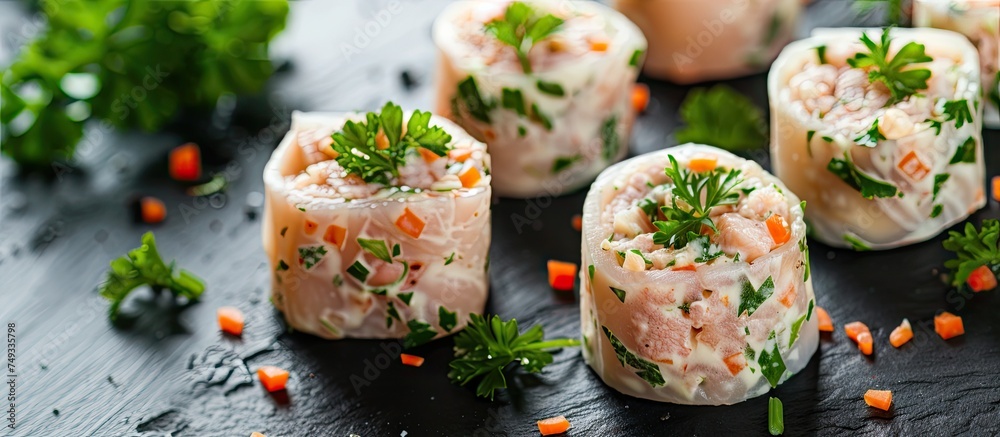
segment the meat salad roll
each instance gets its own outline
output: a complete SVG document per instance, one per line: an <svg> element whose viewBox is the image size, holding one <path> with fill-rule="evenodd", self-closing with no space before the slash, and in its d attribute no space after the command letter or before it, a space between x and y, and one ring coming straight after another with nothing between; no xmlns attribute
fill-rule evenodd
<svg viewBox="0 0 1000 437"><path fill-rule="evenodd" d="M265 167L266 201L262 239L273 271L272 300L292 328L326 338L402 338L409 347L461 330L470 313L482 313L488 292L488 252L491 236L490 211L490 159L485 146L448 120L420 111L404 114L399 107L388 103L380 112L336 114L294 113L291 129Z"/></svg>
<svg viewBox="0 0 1000 437"><path fill-rule="evenodd" d="M841 29L820 31L815 36L790 44L777 59L768 78L772 128L771 153L775 174L810 205L807 219L815 237L827 244L859 250L894 248L928 239L985 205L981 125L982 109L977 51L967 39L951 31L921 28L882 30Z"/></svg>
<svg viewBox="0 0 1000 437"><path fill-rule="evenodd" d="M620 14L595 2L573 1L462 1L450 5L436 20L433 35L441 56L436 87L437 111L454 120L477 138L488 143L494 164L494 187L499 195L514 197L553 195L574 190L588 183L606 166L622 158L627 153L629 136L635 116L631 95L647 44L638 28Z"/></svg>
<svg viewBox="0 0 1000 437"><path fill-rule="evenodd" d="M803 368L818 346L818 331L811 283L803 208L796 196L757 164L713 147L689 144L635 157L611 167L600 175L586 198L583 215L581 319L585 359L607 385L625 394L665 402L712 405L736 403L763 394Z"/></svg>
<svg viewBox="0 0 1000 437"><path fill-rule="evenodd" d="M785 44L793 38L802 6L802 0L614 0L614 6L638 25L649 40L649 51L643 70L647 75L683 84L731 78L764 71Z"/></svg>
<svg viewBox="0 0 1000 437"><path fill-rule="evenodd" d="M914 0L914 26L931 27L955 31L964 34L979 50L982 86L986 98L984 122L989 127L1000 128L1000 0Z"/></svg>

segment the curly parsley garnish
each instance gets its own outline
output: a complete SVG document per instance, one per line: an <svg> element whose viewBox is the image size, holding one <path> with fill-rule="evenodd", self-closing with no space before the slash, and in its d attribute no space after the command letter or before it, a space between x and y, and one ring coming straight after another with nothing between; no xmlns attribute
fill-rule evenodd
<svg viewBox="0 0 1000 437"><path fill-rule="evenodd" d="M854 68L871 68L868 72L869 82L881 81L888 88L892 97L886 105L893 104L915 94L919 91L927 88L927 81L931 75L931 70L924 68L904 69L912 64L929 62L934 59L924 53L925 46L914 42L910 42L903 46L895 56L889 59L890 41L890 27L883 30L879 43L872 41L866 34L862 33L861 40L870 52L861 52L847 60L849 65Z"/></svg>
<svg viewBox="0 0 1000 437"><path fill-rule="evenodd" d="M671 205L659 208L667 220L652 223L660 230L653 235L653 243L680 249L699 236L703 225L717 231L713 220L709 217L711 208L722 205L731 205L737 203L740 194L732 190L742 181L739 170L733 169L728 171L718 168L705 172L695 172L680 167L674 156L669 156L671 166L664 170L673 183Z"/></svg>
<svg viewBox="0 0 1000 437"><path fill-rule="evenodd" d="M485 31L504 43L513 47L522 67L524 73L528 74L532 72L528 54L533 45L554 33L565 21L551 14L541 14L523 2L513 2L507 8L503 17L485 24Z"/></svg>
<svg viewBox="0 0 1000 437"><path fill-rule="evenodd" d="M158 253L153 232L147 232L142 237L142 246L132 250L125 256L112 260L105 282L99 288L100 295L110 301L109 318L113 321L117 319L121 305L132 290L147 284L155 290L168 289L176 296L184 297L191 300L198 300L205 289L205 284L199 277L183 269L174 272L174 263L166 264Z"/></svg>
<svg viewBox="0 0 1000 437"><path fill-rule="evenodd" d="M332 147L338 154L336 161L347 171L370 183L391 184L392 179L399 176L398 168L405 163L406 153L421 146L439 156L445 156L452 137L442 127L430 126L431 112L414 111L406 125L406 132L403 134L403 111L399 106L388 101L379 113L370 112L365 115L366 120L362 122L347 121L341 131L334 133Z"/></svg>
<svg viewBox="0 0 1000 437"><path fill-rule="evenodd" d="M987 266L992 270L1000 264L1000 247L998 247L998 238L1000 238L1000 221L993 219L987 219L982 222L981 230L977 230L973 224L967 222L964 229L964 234L954 231L949 231L949 236L943 243L944 248L955 253L957 258L945 261L945 267L952 271L952 285L958 287L965 283L973 271L982 266Z"/></svg>
<svg viewBox="0 0 1000 437"><path fill-rule="evenodd" d="M718 85L708 90L700 87L691 91L680 107L680 114L686 125L675 133L678 144L689 142L714 145L721 148L732 151L750 150L765 147L768 142L766 123L762 111L743 95L729 87L722 85Z"/></svg>
<svg viewBox="0 0 1000 437"><path fill-rule="evenodd" d="M477 396L493 398L495 389L507 388L504 371L510 363L518 362L528 372L537 373L554 360L549 350L567 347L580 346L579 339L559 339L543 341L544 333L541 325L536 325L523 333L519 333L517 321L513 319L506 322L502 321L499 316L494 315L488 320L479 314L470 314L470 319L467 327L455 337L455 359L450 364L451 370L448 375L453 382L464 386L471 381L481 378L476 391Z"/></svg>

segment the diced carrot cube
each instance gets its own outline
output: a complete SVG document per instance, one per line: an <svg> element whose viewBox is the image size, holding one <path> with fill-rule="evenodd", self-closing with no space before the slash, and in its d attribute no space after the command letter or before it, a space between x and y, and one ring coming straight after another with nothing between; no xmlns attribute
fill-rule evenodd
<svg viewBox="0 0 1000 437"><path fill-rule="evenodd" d="M270 392L275 392L285 389L289 376L289 372L283 369L273 366L263 366L258 369L257 373L260 380L265 389Z"/></svg>
<svg viewBox="0 0 1000 437"><path fill-rule="evenodd" d="M390 146L389 140L384 131L380 131L376 134L375 141L375 145L376 149L381 150L387 150Z"/></svg>
<svg viewBox="0 0 1000 437"><path fill-rule="evenodd" d="M676 271L696 271L696 265L694 264L687 264L683 266L676 266L671 268L671 270Z"/></svg>
<svg viewBox="0 0 1000 437"><path fill-rule="evenodd" d="M779 299L780 303L787 308L790 308L794 303L797 293L794 285L790 285L788 289L783 293Z"/></svg>
<svg viewBox="0 0 1000 437"><path fill-rule="evenodd" d="M818 325L818 330L825 332L834 332L834 326L832 320L827 311L822 308L817 306L815 308Z"/></svg>
<svg viewBox="0 0 1000 437"><path fill-rule="evenodd" d="M867 405L884 411L888 411L891 405L892 399L892 392L888 390L869 390L864 394L864 399Z"/></svg>
<svg viewBox="0 0 1000 437"><path fill-rule="evenodd" d="M650 99L650 90L647 84L638 83L633 86L632 99L633 109L638 113L642 113L647 109Z"/></svg>
<svg viewBox="0 0 1000 437"><path fill-rule="evenodd" d="M140 213L142 221L146 223L153 224L159 223L163 221L167 213L166 208L163 202L157 198L149 196L147 196L140 199Z"/></svg>
<svg viewBox="0 0 1000 437"><path fill-rule="evenodd" d="M400 355L402 364L415 367L420 367L424 362L426 360L422 357L405 353Z"/></svg>
<svg viewBox="0 0 1000 437"><path fill-rule="evenodd" d="M991 192L992 198L996 201L1000 202L1000 176L994 176L991 180L991 188L992 188Z"/></svg>
<svg viewBox="0 0 1000 437"><path fill-rule="evenodd" d="M964 334L964 325L961 317L952 314L948 312L944 312L934 317L935 331L945 340Z"/></svg>
<svg viewBox="0 0 1000 437"><path fill-rule="evenodd" d="M732 375L734 376L738 374L744 367L745 369L747 363L743 352L739 352L729 356L724 359L724 361Z"/></svg>
<svg viewBox="0 0 1000 437"><path fill-rule="evenodd" d="M554 289L562 291L572 291L573 289L577 268L576 264L554 260L549 260L547 264L549 284Z"/></svg>
<svg viewBox="0 0 1000 437"><path fill-rule="evenodd" d="M775 244L779 246L789 241L791 234L788 228L788 225L785 219L780 215L776 214L772 214L766 221L767 228Z"/></svg>
<svg viewBox="0 0 1000 437"><path fill-rule="evenodd" d="M903 322L890 333L890 344L895 347L898 348L912 339L913 335L912 328L907 319L903 319Z"/></svg>
<svg viewBox="0 0 1000 437"><path fill-rule="evenodd" d="M582 229L582 216L578 214L572 217L571 222L572 227L577 231L581 231Z"/></svg>
<svg viewBox="0 0 1000 437"><path fill-rule="evenodd" d="M217 318L222 331L235 336L241 336L244 326L244 315L239 309L232 307L221 307L217 309Z"/></svg>
<svg viewBox="0 0 1000 437"><path fill-rule="evenodd" d="M478 169L474 166L470 166L458 176L461 182L463 187L467 188L471 188L475 186L481 179L481 175Z"/></svg>
<svg viewBox="0 0 1000 437"><path fill-rule="evenodd" d="M430 150L420 146L417 150L426 163L432 163L438 160L441 157Z"/></svg>
<svg viewBox="0 0 1000 437"><path fill-rule="evenodd" d="M592 51L599 52L604 52L608 50L609 46L609 41L605 39L601 38L594 38L590 40L590 46Z"/></svg>
<svg viewBox="0 0 1000 437"><path fill-rule="evenodd" d="M409 208L405 208L404 213L397 218L395 225L402 231L413 238L419 238L425 226L425 222L419 217L412 212Z"/></svg>
<svg viewBox="0 0 1000 437"><path fill-rule="evenodd" d="M564 433L571 427L570 423L564 416L560 415L560 416L544 419L537 422L539 430L542 436L546 436Z"/></svg>
<svg viewBox="0 0 1000 437"><path fill-rule="evenodd" d="M917 181L919 181L923 179L930 173L931 169L921 161L915 151L911 151L901 159L897 166L903 173Z"/></svg>
<svg viewBox="0 0 1000 437"><path fill-rule="evenodd" d="M316 231L318 227L318 223L308 219L306 219L305 222L304 226L304 230L307 235L312 235Z"/></svg>
<svg viewBox="0 0 1000 437"><path fill-rule="evenodd" d="M187 143L173 149L169 155L169 173L172 178L179 181L193 181L199 179L202 173L200 151L199 147L193 143Z"/></svg>
<svg viewBox="0 0 1000 437"><path fill-rule="evenodd" d="M858 341L858 335L863 332L867 332L870 334L869 328L863 323L859 321L855 321L857 322L852 322L845 325L845 332L848 338L854 341Z"/></svg>
<svg viewBox="0 0 1000 437"><path fill-rule="evenodd" d="M701 157L699 158L694 158L689 161L688 166L689 169L696 172L705 172L713 170L717 167L717 158L713 157Z"/></svg>
<svg viewBox="0 0 1000 437"><path fill-rule="evenodd" d="M991 290L997 287L997 280L996 276L988 266L983 265L972 271L967 281L967 283L974 292L978 292Z"/></svg>
<svg viewBox="0 0 1000 437"><path fill-rule="evenodd" d="M346 241L347 229L343 227L336 225L329 225L324 234L323 240L342 249L343 247L343 243Z"/></svg>
<svg viewBox="0 0 1000 437"><path fill-rule="evenodd" d="M452 159L457 162L464 162L472 156L472 150L468 148L464 148L462 149L453 149L448 152L448 156Z"/></svg>
<svg viewBox="0 0 1000 437"><path fill-rule="evenodd" d="M253 433L249 436L252 437L265 437L267 436L263 434L258 432L251 432Z"/></svg>
<svg viewBox="0 0 1000 437"><path fill-rule="evenodd" d="M871 355L873 348L873 338L870 332L864 331L866 332L860 332L857 336L857 340L858 346L864 355Z"/></svg>

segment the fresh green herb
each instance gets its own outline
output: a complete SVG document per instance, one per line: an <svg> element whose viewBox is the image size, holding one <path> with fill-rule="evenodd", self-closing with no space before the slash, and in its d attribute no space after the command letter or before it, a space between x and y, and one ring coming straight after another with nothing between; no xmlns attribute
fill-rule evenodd
<svg viewBox="0 0 1000 437"><path fill-rule="evenodd" d="M617 130L617 116L613 115L605 120L601 128L602 150L605 161L611 162L618 154L621 146L620 139Z"/></svg>
<svg viewBox="0 0 1000 437"><path fill-rule="evenodd" d="M864 133L860 136L854 139L856 144L871 148L875 148L880 140L884 140L887 138L880 132L878 120L876 118L873 122L871 127Z"/></svg>
<svg viewBox="0 0 1000 437"><path fill-rule="evenodd" d="M657 364L644 359L637 356L626 348L624 344L615 336L609 328L602 326L602 329L614 350L619 361L623 367L626 365L636 370L637 376L646 381L651 387L664 386L666 383Z"/></svg>
<svg viewBox="0 0 1000 437"><path fill-rule="evenodd" d="M99 294L111 302L109 310L109 318L113 321L117 319L121 305L129 294L140 286L147 285L155 290L168 289L176 296L186 298L193 301L200 298L205 289L205 284L199 277L183 269L178 269L175 275L175 263L166 264L158 252L153 232L146 232L141 239L143 245L128 252L126 256L116 258L110 262L110 269L103 284L99 288Z"/></svg>
<svg viewBox="0 0 1000 437"><path fill-rule="evenodd" d="M748 99L736 91L724 85L718 85L710 89L698 88L691 91L681 105L679 112L686 126L676 132L676 139L679 144L690 142L713 145L731 151L742 151L758 149L767 145L767 129L762 112Z"/></svg>
<svg viewBox="0 0 1000 437"><path fill-rule="evenodd" d="M756 358L756 354L752 347L748 344L744 351L744 354L748 361L754 361ZM749 335L749 330L747 327L747 335ZM751 370L753 370L752 368L751 366Z"/></svg>
<svg viewBox="0 0 1000 437"><path fill-rule="evenodd" d="M821 64L827 64L826 54L827 46L825 45L820 45L815 48L817 55L818 62Z"/></svg>
<svg viewBox="0 0 1000 437"><path fill-rule="evenodd" d="M746 326L744 327L745 335L749 336L750 334L750 330L748 326Z"/></svg>
<svg viewBox="0 0 1000 437"><path fill-rule="evenodd" d="M806 321L810 320L815 305L814 304L814 300L810 299L808 303L808 307L806 315Z"/></svg>
<svg viewBox="0 0 1000 437"><path fill-rule="evenodd" d="M591 283L593 283L595 271L595 266L591 264L591 265L588 266L588 275Z"/></svg>
<svg viewBox="0 0 1000 437"><path fill-rule="evenodd" d="M701 248L700 254L693 260L698 263L706 263L721 256L725 253L716 246L714 253L712 243L707 235L701 235L689 240L691 242L697 242Z"/></svg>
<svg viewBox="0 0 1000 437"><path fill-rule="evenodd" d="M952 285L958 287L966 282L972 271L982 266L986 266L995 271L1000 264L1000 249L997 244L1000 237L1000 222L995 219L985 219L982 223L981 230L977 230L972 223L966 222L963 234L955 231L950 231L948 237L943 243L944 248L955 253L956 258L945 262L945 267L951 270Z"/></svg>
<svg viewBox="0 0 1000 437"><path fill-rule="evenodd" d="M553 126L550 118L541 112L536 102L531 105L531 112L529 115L529 119L535 122L540 124L547 130L551 131Z"/></svg>
<svg viewBox="0 0 1000 437"><path fill-rule="evenodd" d="M943 173L941 174L934 175L932 196L932 201L936 200L942 186L950 177L950 173Z"/></svg>
<svg viewBox="0 0 1000 437"><path fill-rule="evenodd" d="M401 293L397 294L397 296L400 300L402 302L406 305L409 306L411 301L414 294L414 292L407 292L405 293Z"/></svg>
<svg viewBox="0 0 1000 437"><path fill-rule="evenodd" d="M387 304L387 315L386 320L387 328L391 328L394 320L402 321L401 317L393 302L389 301Z"/></svg>
<svg viewBox="0 0 1000 437"><path fill-rule="evenodd" d="M332 282L334 285L339 287L343 285L343 278L340 274L336 274L333 278Z"/></svg>
<svg viewBox="0 0 1000 437"><path fill-rule="evenodd" d="M848 150L844 155L844 159L831 158L828 164L827 169L854 189L859 191L863 197L870 200L875 197L883 198L896 196L898 192L897 187L887 182L875 178L864 173L855 166Z"/></svg>
<svg viewBox="0 0 1000 437"><path fill-rule="evenodd" d="M551 171L553 173L558 173L568 168L573 164L583 158L578 154L573 156L567 157L559 157L554 160Z"/></svg>
<svg viewBox="0 0 1000 437"><path fill-rule="evenodd" d="M807 316L804 314L794 321L791 328L788 347L791 348L798 337L801 326L806 320Z"/></svg>
<svg viewBox="0 0 1000 437"><path fill-rule="evenodd" d="M645 52L644 50L640 49L636 49L631 56L628 65L632 67L638 67L642 62Z"/></svg>
<svg viewBox="0 0 1000 437"><path fill-rule="evenodd" d="M758 362L762 373L768 381L772 388L776 387L786 370L786 366L780 354L776 341L772 349L769 353L766 348L761 351L757 362Z"/></svg>
<svg viewBox="0 0 1000 437"><path fill-rule="evenodd" d="M553 82L546 82L539 79L536 84L538 89L542 92L551 95L561 97L565 95L565 91L560 84Z"/></svg>
<svg viewBox="0 0 1000 437"><path fill-rule="evenodd" d="M527 132L527 129L523 126L518 126L518 135L519 137L523 137L526 136Z"/></svg>
<svg viewBox="0 0 1000 437"><path fill-rule="evenodd" d="M338 336L342 335L340 331L335 325L325 318L321 317L319 319L321 324L329 331L333 334Z"/></svg>
<svg viewBox="0 0 1000 437"><path fill-rule="evenodd" d="M644 198L637 202L637 206L650 218L655 218L655 214L657 210L657 202L649 198Z"/></svg>
<svg viewBox="0 0 1000 437"><path fill-rule="evenodd" d="M525 101L522 93L519 89L503 88L501 98L501 106L506 109L512 110L522 116L527 116Z"/></svg>
<svg viewBox="0 0 1000 437"><path fill-rule="evenodd" d="M966 123L972 123L973 121L972 113L969 109L969 105L966 99L962 99L960 100L952 100L945 102L943 112L945 115L945 121L955 120L956 124L956 128L961 128Z"/></svg>
<svg viewBox="0 0 1000 437"><path fill-rule="evenodd" d="M401 247L398 243L394 245L392 251L392 257L396 257L400 255L401 253Z"/></svg>
<svg viewBox="0 0 1000 437"><path fill-rule="evenodd" d="M320 262L327 252L326 248L320 244L319 246L303 247L298 248L298 251L301 265L302 263L306 269L310 269L316 264Z"/></svg>
<svg viewBox="0 0 1000 437"><path fill-rule="evenodd" d="M800 251L803 255L804 261L804 266L803 281L808 281L811 273L811 267L809 257L809 250L805 236L799 242L799 247Z"/></svg>
<svg viewBox="0 0 1000 437"><path fill-rule="evenodd" d="M453 252L446 258L445 257L444 265L449 265L454 261L455 255L457 253Z"/></svg>
<svg viewBox="0 0 1000 437"><path fill-rule="evenodd" d="M844 234L842 238L846 242L856 251L870 251L871 249L867 244L862 241L857 237L851 234Z"/></svg>
<svg viewBox="0 0 1000 437"><path fill-rule="evenodd" d="M935 218L939 216L943 211L943 205L941 204L934 204L932 208L932 210L930 214L930 218Z"/></svg>
<svg viewBox="0 0 1000 437"><path fill-rule="evenodd" d="M828 136L822 136L821 139L828 143L833 143L834 141L834 139L832 137Z"/></svg>
<svg viewBox="0 0 1000 437"><path fill-rule="evenodd" d="M784 431L783 410L782 402L777 397L770 397L769 400L768 417L769 431L771 435L775 436L782 435Z"/></svg>
<svg viewBox="0 0 1000 437"><path fill-rule="evenodd" d="M452 381L463 386L476 379L480 379L476 392L477 396L493 399L495 390L507 387L504 371L511 363L518 363L528 372L537 373L553 361L551 350L567 347L579 346L580 342L575 339L560 339L543 341L544 333L541 325L536 325L523 333L519 333L518 324L515 319L505 322L495 315L488 319L478 314L470 314L467 327L455 337L455 358L450 364L451 371L447 375Z"/></svg>
<svg viewBox="0 0 1000 437"><path fill-rule="evenodd" d="M336 160L345 170L360 177L367 182L390 185L392 179L399 177L398 167L402 166L405 162L407 152L420 146L439 156L444 156L447 152L451 136L440 126L430 126L431 112L414 111L406 125L406 131L403 135L403 111L399 106L388 101L379 113L368 112L364 122L347 121L341 130L333 134L333 148L338 154ZM384 145L380 147L379 135L385 135Z"/></svg>
<svg viewBox="0 0 1000 437"><path fill-rule="evenodd" d="M458 92L453 105L457 108L459 102L461 102L467 112L474 118L485 123L490 123L491 119L488 112L494 107L494 103L484 98L481 94L475 81L474 77L470 75L458 84ZM455 111L457 116L459 111Z"/></svg>
<svg viewBox="0 0 1000 437"><path fill-rule="evenodd" d="M389 250L384 240L367 239L359 238L357 240L360 246L364 251L381 260L391 264L393 259L390 255Z"/></svg>
<svg viewBox="0 0 1000 437"><path fill-rule="evenodd" d="M367 277L370 272L360 261L356 261L345 271L360 282L364 283Z"/></svg>
<svg viewBox="0 0 1000 437"><path fill-rule="evenodd" d="M456 313L448 310L444 306L439 306L438 312L439 320L439 326L447 332L451 332L457 324L457 317Z"/></svg>
<svg viewBox="0 0 1000 437"><path fill-rule="evenodd" d="M652 261L647 258L640 250L636 249L631 249L633 250L628 251L639 256L644 262L647 266L652 264Z"/></svg>
<svg viewBox="0 0 1000 437"><path fill-rule="evenodd" d="M690 308L691 304L689 302L685 302L680 305L677 308L686 314L690 314Z"/></svg>
<svg viewBox="0 0 1000 437"><path fill-rule="evenodd" d="M427 343L436 337L437 333L431 326L430 324L416 320L408 320L407 325L409 332L403 337L404 348L412 348Z"/></svg>
<svg viewBox="0 0 1000 437"><path fill-rule="evenodd" d="M135 128L147 131L158 131L189 109L210 113L222 96L248 94L260 91L274 70L268 53L270 40L284 28L288 10L287 0L218 2L210 1L173 1L152 4L137 0L60 0L58 5L34 2L45 24L32 22L32 30L41 30L34 39L24 44L16 58L0 73L0 96L4 104L0 116L0 149L18 163L25 166L48 167L58 160L71 159L87 125L126 129Z"/></svg>
<svg viewBox="0 0 1000 437"><path fill-rule="evenodd" d="M528 53L534 45L552 34L563 24L563 20L551 14L542 14L523 2L512 2L507 8L503 17L495 19L485 25L485 31L493 36L503 43L513 47L525 74L530 74L532 70L528 57Z"/></svg>
<svg viewBox="0 0 1000 437"><path fill-rule="evenodd" d="M377 296L387 296L388 292L386 289L382 288L381 289L377 289L369 290L370 293Z"/></svg>
<svg viewBox="0 0 1000 437"><path fill-rule="evenodd" d="M905 24L904 19L905 15L903 7L903 0L855 0L855 5L859 12L866 13L876 8L880 5L884 4L885 11L888 24L897 26Z"/></svg>
<svg viewBox="0 0 1000 437"><path fill-rule="evenodd" d="M667 220L652 223L660 230L653 234L654 243L679 249L685 247L691 240L699 235L703 225L717 231L713 220L709 217L711 209L717 206L736 204L740 194L731 190L741 182L739 170L732 169L727 172L720 168L705 172L693 172L685 168L681 168L672 154L669 158L671 166L666 168L665 172L673 184L672 206L662 206L661 211ZM678 205L678 198L685 206Z"/></svg>
<svg viewBox="0 0 1000 437"><path fill-rule="evenodd" d="M964 143L957 148L955 154L950 161L949 164L967 163L976 163L976 142L974 138L970 136Z"/></svg>
<svg viewBox="0 0 1000 437"><path fill-rule="evenodd" d="M285 271L289 269L289 265L283 260L279 260L278 265L277 265L275 270L278 271Z"/></svg>
<svg viewBox="0 0 1000 437"><path fill-rule="evenodd" d="M770 276L756 289L747 277L743 282L740 297L740 303L737 314L742 315L745 311L749 317L772 295L775 287L772 277Z"/></svg>
<svg viewBox="0 0 1000 437"><path fill-rule="evenodd" d="M882 31L880 43L873 42L864 32L861 37L862 43L868 48L868 52L857 53L853 58L848 59L848 64L854 68L871 68L868 72L869 81L873 83L877 81L882 82L889 90L892 97L886 104L890 105L916 94L920 90L927 89L927 81L931 75L930 69L922 68L908 68L913 64L931 62L932 58L926 55L924 45L913 42L909 42L901 48L891 60L889 59L890 43L890 27Z"/></svg>
<svg viewBox="0 0 1000 437"><path fill-rule="evenodd" d="M623 304L624 302L627 294L625 290L619 288L611 287L610 288L612 291Z"/></svg>

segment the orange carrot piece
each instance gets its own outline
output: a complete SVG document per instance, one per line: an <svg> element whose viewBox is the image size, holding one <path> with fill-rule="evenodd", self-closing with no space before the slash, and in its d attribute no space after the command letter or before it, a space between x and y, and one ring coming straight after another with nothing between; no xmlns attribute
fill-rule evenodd
<svg viewBox="0 0 1000 437"><path fill-rule="evenodd" d="M694 264L688 264L683 266L677 267L672 267L671 270L676 271L696 271L696 265Z"/></svg>
<svg viewBox="0 0 1000 437"><path fill-rule="evenodd" d="M343 247L343 243L346 241L347 229L343 227L336 225L329 225L324 234L323 240L338 247L342 249Z"/></svg>
<svg viewBox="0 0 1000 437"><path fill-rule="evenodd" d="M775 244L779 246L789 241L791 235L786 220L781 216L777 214L772 214L766 221L767 228Z"/></svg>
<svg viewBox="0 0 1000 437"><path fill-rule="evenodd" d="M263 434L258 432L251 432L253 433L249 436L252 437L265 437L267 436Z"/></svg>
<svg viewBox="0 0 1000 437"><path fill-rule="evenodd" d="M472 150L467 148L462 149L453 149L448 152L448 157L458 162L465 162L472 154Z"/></svg>
<svg viewBox="0 0 1000 437"><path fill-rule="evenodd" d="M384 132L380 130L376 135L375 140L375 145L376 149L381 150L387 150L390 146L389 140L387 136Z"/></svg>
<svg viewBox="0 0 1000 437"><path fill-rule="evenodd" d="M146 223L153 224L160 223L165 219L167 212L164 203L156 197L147 196L140 199L140 213L142 221Z"/></svg>
<svg viewBox="0 0 1000 437"><path fill-rule="evenodd" d="M545 436L559 434L566 432L571 426L570 422L565 417L561 415L560 416L544 419L536 422L542 436Z"/></svg>
<svg viewBox="0 0 1000 437"><path fill-rule="evenodd" d="M943 339L947 340L965 333L962 318L948 312L944 312L934 317L935 330L941 337Z"/></svg>
<svg viewBox="0 0 1000 437"><path fill-rule="evenodd" d="M997 280L996 276L988 266L983 265L972 271L967 281L967 283L974 292L978 292L991 290L997 287Z"/></svg>
<svg viewBox="0 0 1000 437"><path fill-rule="evenodd" d="M169 173L172 178L179 181L193 181L199 179L202 173L200 151L199 147L193 143L187 143L173 149L169 155L168 161Z"/></svg>
<svg viewBox="0 0 1000 437"><path fill-rule="evenodd" d="M470 166L463 172L458 176L464 188L471 188L475 186L481 179L481 175L479 171L476 167Z"/></svg>
<svg viewBox="0 0 1000 437"><path fill-rule="evenodd" d="M855 321L857 322L852 322L845 325L845 332L848 338L856 342L858 341L858 335L863 332L867 332L870 334L869 328L863 323L859 321Z"/></svg>
<svg viewBox="0 0 1000 437"><path fill-rule="evenodd" d="M694 158L689 161L688 166L689 169L695 172L705 172L713 170L717 167L717 158L713 157L702 157L700 158Z"/></svg>
<svg viewBox="0 0 1000 437"><path fill-rule="evenodd" d="M827 311L822 308L817 306L815 309L818 323L818 327L819 331L828 332L834 332L834 326L832 320Z"/></svg>
<svg viewBox="0 0 1000 437"><path fill-rule="evenodd" d="M888 390L868 390L864 395L864 400L867 405L884 411L888 411L891 405L892 399L892 392Z"/></svg>
<svg viewBox="0 0 1000 437"><path fill-rule="evenodd" d="M724 359L725 364L733 376L737 375L742 369L746 367L747 362L743 352L739 352L729 356Z"/></svg>
<svg viewBox="0 0 1000 437"><path fill-rule="evenodd" d="M604 52L608 50L609 46L609 41L605 39L601 38L594 38L590 40L590 46L592 51L599 52Z"/></svg>
<svg viewBox="0 0 1000 437"><path fill-rule="evenodd" d="M436 154L428 149L420 147L417 149L423 159L424 159L425 163L433 163L441 157Z"/></svg>
<svg viewBox="0 0 1000 437"><path fill-rule="evenodd" d="M891 332L890 337L890 344L895 347L898 348L912 339L913 335L912 328L907 319L903 319L902 323Z"/></svg>
<svg viewBox="0 0 1000 437"><path fill-rule="evenodd" d="M232 307L221 307L217 309L217 318L222 331L235 336L241 336L244 326L244 315L239 309Z"/></svg>
<svg viewBox="0 0 1000 437"><path fill-rule="evenodd" d="M573 228L577 231L581 231L582 229L582 216L578 214L572 217L571 222Z"/></svg>
<svg viewBox="0 0 1000 437"><path fill-rule="evenodd" d="M930 173L931 169L921 161L915 151L911 151L901 159L897 166L901 171L915 180L919 181L925 178Z"/></svg>
<svg viewBox="0 0 1000 437"><path fill-rule="evenodd" d="M873 338L870 332L866 331L860 332L857 336L857 340L858 346L864 355L871 355L873 348Z"/></svg>
<svg viewBox="0 0 1000 437"><path fill-rule="evenodd" d="M304 226L304 230L307 235L312 235L316 231L318 227L318 223L308 219L306 219L305 222Z"/></svg>
<svg viewBox="0 0 1000 437"><path fill-rule="evenodd" d="M400 355L402 364L415 367L420 367L424 362L426 360L422 357L405 353Z"/></svg>
<svg viewBox="0 0 1000 437"><path fill-rule="evenodd" d="M632 101L633 108L636 113L642 113L647 109L650 99L650 90L647 84L638 83L633 86Z"/></svg>
<svg viewBox="0 0 1000 437"><path fill-rule="evenodd" d="M413 238L419 238L425 226L425 222L406 207L403 214L398 217L395 223L396 226L405 233Z"/></svg>
<svg viewBox="0 0 1000 437"><path fill-rule="evenodd" d="M549 260L547 264L549 284L553 289L563 291L572 291L577 270L576 264L554 260Z"/></svg>
<svg viewBox="0 0 1000 437"><path fill-rule="evenodd" d="M994 176L991 180L991 185L992 189L991 192L992 198L996 201L1000 202L1000 176Z"/></svg>
<svg viewBox="0 0 1000 437"><path fill-rule="evenodd" d="M260 380L265 389L270 392L274 392L282 390L286 388L287 381L289 377L289 372L283 369L273 366L263 366L258 369L257 373Z"/></svg>
<svg viewBox="0 0 1000 437"><path fill-rule="evenodd" d="M790 308L794 303L797 293L793 284L781 295L779 299L779 303L780 303L787 308Z"/></svg>

